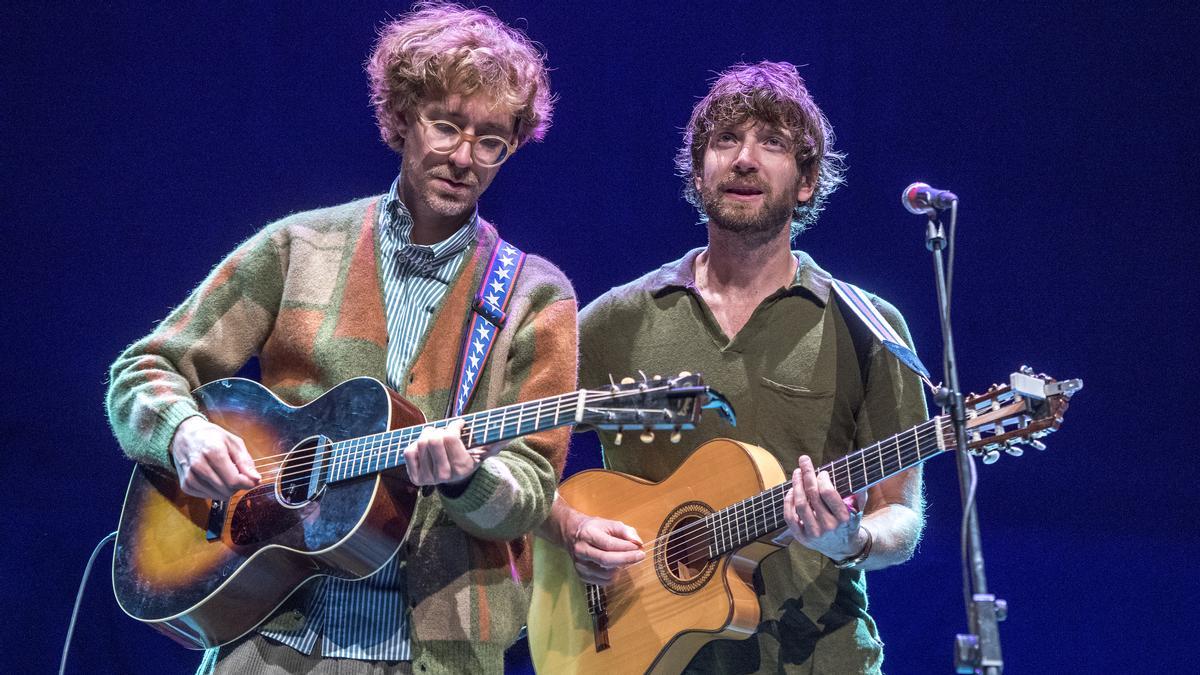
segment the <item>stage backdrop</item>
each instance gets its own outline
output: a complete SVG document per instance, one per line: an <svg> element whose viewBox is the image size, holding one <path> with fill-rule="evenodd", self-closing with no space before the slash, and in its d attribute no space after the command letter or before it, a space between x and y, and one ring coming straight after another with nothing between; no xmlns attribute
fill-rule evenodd
<svg viewBox="0 0 1200 675"><path fill-rule="evenodd" d="M1196 322L1195 128L1196 20L1181 4L1081 3L1055 8L1009 3L560 3L495 1L495 13L526 28L548 51L559 104L546 142L525 147L500 172L481 209L507 237L554 261L573 279L581 304L703 243L704 236L671 168L681 129L713 73L737 61L787 60L798 64L849 158L848 181L799 244L835 275L882 294L905 314L924 360L940 374L940 335L923 221L900 208L900 190L918 178L961 195L953 318L964 388L982 388L1022 364L1087 383L1047 450L980 469L979 503L990 587L1010 604L1000 635L1011 672L1156 672L1186 670L1195 620L1195 485L1196 445L1187 393L1193 381ZM124 346L151 330L224 254L262 225L290 213L382 192L394 177L398 161L376 136L362 66L380 21L407 8L404 3L17 3L0 8L3 245L4 371L0 604L7 671L47 672L56 665L80 573L95 542L115 528L130 466L111 437L102 409L108 365ZM965 629L958 550L959 497L953 462L941 457L926 466L928 527L914 561L868 575L892 673L950 672L953 635ZM112 599L106 550L84 598L70 672L185 673L199 658L123 615ZM589 437L574 445L570 470L597 465L596 445ZM528 667L518 647L511 670Z"/></svg>

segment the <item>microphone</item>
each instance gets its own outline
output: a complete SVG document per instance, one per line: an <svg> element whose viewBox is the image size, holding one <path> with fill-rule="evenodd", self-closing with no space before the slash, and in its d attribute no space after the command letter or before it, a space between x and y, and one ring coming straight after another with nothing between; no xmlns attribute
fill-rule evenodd
<svg viewBox="0 0 1200 675"><path fill-rule="evenodd" d="M943 210L950 207L952 203L959 199L950 191L934 189L926 183L916 182L905 188L901 196L902 204L909 212L919 215L924 214L931 214L939 210Z"/></svg>

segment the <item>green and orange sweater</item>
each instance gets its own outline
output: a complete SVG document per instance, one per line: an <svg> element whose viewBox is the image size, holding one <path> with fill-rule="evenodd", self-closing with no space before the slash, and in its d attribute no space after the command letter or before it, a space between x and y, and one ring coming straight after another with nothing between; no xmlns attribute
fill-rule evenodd
<svg viewBox="0 0 1200 675"><path fill-rule="evenodd" d="M262 383L287 403L301 406L347 378L367 375L386 382L387 333L375 232L377 197L295 215L269 225L237 248L151 334L131 345L112 365L107 404L110 423L126 454L140 462L172 468L167 448L179 422L199 413L189 392L203 383L235 374L252 356L258 356ZM418 499L405 561L412 612L413 666L423 673L501 670L504 650L516 637L527 613L530 555L525 536L547 516L565 460L569 431L560 429L525 436L485 461L462 494L452 499L436 491ZM568 392L576 388L576 303L569 280L549 262L530 255L514 290L505 327L500 331L468 412ZM439 306L400 391L431 419L441 419L447 407L465 323L498 235L492 226L481 220L477 242Z"/></svg>

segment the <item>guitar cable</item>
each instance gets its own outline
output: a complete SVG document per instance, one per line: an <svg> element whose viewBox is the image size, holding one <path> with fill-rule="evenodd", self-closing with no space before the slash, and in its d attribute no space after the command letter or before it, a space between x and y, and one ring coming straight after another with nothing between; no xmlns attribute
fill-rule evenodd
<svg viewBox="0 0 1200 675"><path fill-rule="evenodd" d="M64 675L68 656L69 649L86 585L92 569L97 558L104 545L115 539L118 532L114 531L107 535L97 544L88 561L81 579L64 644L58 674Z"/></svg>

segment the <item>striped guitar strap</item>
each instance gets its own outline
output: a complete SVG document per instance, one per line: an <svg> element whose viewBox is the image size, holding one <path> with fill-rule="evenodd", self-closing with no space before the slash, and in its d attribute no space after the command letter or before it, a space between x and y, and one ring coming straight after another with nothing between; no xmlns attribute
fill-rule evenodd
<svg viewBox="0 0 1200 675"><path fill-rule="evenodd" d="M507 318L506 312L518 277L525 261L526 254L499 238L472 306L472 314L466 325L453 392L448 411L447 417L456 417L462 414L471 400L483 368L487 361L496 335L505 325Z"/></svg>
<svg viewBox="0 0 1200 675"><path fill-rule="evenodd" d="M885 319L863 290L849 283L834 279L832 284L838 296L883 345L896 356L898 360L918 375L933 392L938 388L931 380L930 374L915 352L906 345L903 339Z"/></svg>

